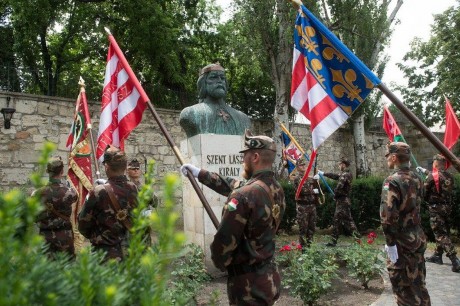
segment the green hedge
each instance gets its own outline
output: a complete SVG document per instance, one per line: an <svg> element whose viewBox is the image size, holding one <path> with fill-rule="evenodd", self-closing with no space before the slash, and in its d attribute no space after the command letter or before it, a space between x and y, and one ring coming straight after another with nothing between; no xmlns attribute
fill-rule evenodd
<svg viewBox="0 0 460 306"><path fill-rule="evenodd" d="M364 233L369 230L378 228L380 224L379 210L382 185L384 178L380 177L367 177L353 180L351 196L351 212L354 220L359 230ZM282 181L281 183L284 189L285 193L287 208L281 224L281 229L289 232L296 221L295 196L295 191L293 186L290 182ZM332 225L333 218L335 207L335 203L332 196L327 190L324 184L320 184L325 194L325 203L319 206L317 210L318 217L317 220L317 227L322 228L326 228ZM452 219L452 228L457 236L459 236L460 230L460 174L455 174L455 182L453 198ZM434 239L429 223L429 217L426 205L422 205L422 225L430 240ZM330 187L334 189L337 182L333 180L327 180Z"/></svg>

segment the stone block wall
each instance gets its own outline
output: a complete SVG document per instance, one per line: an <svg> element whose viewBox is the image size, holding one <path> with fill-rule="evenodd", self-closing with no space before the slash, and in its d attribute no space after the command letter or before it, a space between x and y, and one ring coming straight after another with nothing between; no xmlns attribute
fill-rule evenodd
<svg viewBox="0 0 460 306"><path fill-rule="evenodd" d="M13 188L20 188L29 192L33 190L28 176L37 169L37 163L44 141L51 141L58 145L56 154L66 160L68 155L65 147L75 108L76 99L32 95L0 91L0 108L7 107L7 97L10 97L9 107L14 107L16 111L13 116L10 129L5 129L3 125L3 118L0 118L0 190L4 192ZM141 163L144 170L143 160L156 160L155 169L158 179L155 187L161 196L161 182L167 172L178 172L180 164L152 116L148 108L144 114L143 121L131 134L125 143L125 150L130 158L136 157ZM318 169L325 171L337 171L337 162L341 156L346 156L354 162L353 139L350 129L345 126L341 128L324 142L318 152ZM401 124L400 126L409 144L414 147L414 153L422 166L427 167L427 161L432 157L436 150L426 139L408 126ZM388 174L384 157L384 146L373 148L377 138L383 138L387 142L386 136L382 130L368 134L369 163L372 173L384 176ZM179 111L163 109L156 109L177 147L186 136L179 124ZM307 125L294 123L290 127L291 132L301 145L307 150L311 147L311 134ZM272 136L274 123L266 120L252 121L254 134L264 134ZM100 103L95 101L89 101L89 110L92 117L94 139L96 139L100 113ZM178 211L182 212L182 192L178 189L177 194ZM443 134L437 134L442 140Z"/></svg>

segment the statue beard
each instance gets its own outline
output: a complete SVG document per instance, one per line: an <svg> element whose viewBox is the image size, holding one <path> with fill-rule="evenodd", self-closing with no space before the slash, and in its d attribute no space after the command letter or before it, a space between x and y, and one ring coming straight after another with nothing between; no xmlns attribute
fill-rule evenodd
<svg viewBox="0 0 460 306"><path fill-rule="evenodd" d="M210 96L216 99L224 98L226 95L226 89L223 87L217 87L210 91L209 92L209 96Z"/></svg>
<svg viewBox="0 0 460 306"><path fill-rule="evenodd" d="M243 164L243 172L242 174L243 178L247 180L251 178L253 174L254 171L253 170L252 164L244 163Z"/></svg>

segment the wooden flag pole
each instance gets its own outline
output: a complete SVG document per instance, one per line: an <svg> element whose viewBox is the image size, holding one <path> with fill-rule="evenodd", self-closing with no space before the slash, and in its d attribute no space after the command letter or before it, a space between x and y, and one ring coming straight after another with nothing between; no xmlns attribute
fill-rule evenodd
<svg viewBox="0 0 460 306"><path fill-rule="evenodd" d="M100 172L98 160L96 159L95 152L96 148L93 135L92 132L92 123L87 121L86 128L90 136L91 154L93 158L94 166L95 164L96 175L97 179L100 179ZM85 84L83 79L80 75L79 83L80 87L80 92L85 90ZM86 118L90 118L89 113L85 114ZM86 111L88 111L88 105L86 105Z"/></svg>
<svg viewBox="0 0 460 306"><path fill-rule="evenodd" d="M159 125L160 129L168 142L176 156L179 160L182 166L185 162L180 152L162 121L158 114L154 108L143 88L131 68L113 36L108 28L105 28L112 46L115 48L115 53L119 56L119 60L123 63L123 67L125 68L126 72L133 81L140 95L144 100L158 125ZM217 218L211 208L198 184L190 171L188 170L187 176L201 201L208 215L216 228L217 229L219 225L219 222Z"/></svg>
<svg viewBox="0 0 460 306"><path fill-rule="evenodd" d="M169 144L173 150L174 153L179 160L182 166L185 162L178 148L175 144L174 141L170 135L158 114L150 101L147 101L147 105L155 120L159 126ZM218 220L206 199L203 193L191 172L188 169L187 176L202 203L204 207L215 227L217 229L219 225L219 221Z"/></svg>
<svg viewBox="0 0 460 306"><path fill-rule="evenodd" d="M388 97L391 102L405 115L424 136L438 149L440 153L444 155L452 164L456 170L460 172L460 160L436 137L421 121L387 88L385 84L381 83L376 87L381 90L383 94Z"/></svg>

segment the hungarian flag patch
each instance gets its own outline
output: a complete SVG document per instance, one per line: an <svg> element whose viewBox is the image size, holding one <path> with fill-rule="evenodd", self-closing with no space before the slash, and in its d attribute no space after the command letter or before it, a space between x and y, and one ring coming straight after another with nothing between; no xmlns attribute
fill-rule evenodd
<svg viewBox="0 0 460 306"><path fill-rule="evenodd" d="M235 211L237 209L238 201L237 199L233 198L227 203L228 207L228 210L231 211Z"/></svg>
<svg viewBox="0 0 460 306"><path fill-rule="evenodd" d="M383 187L383 190L387 190L385 191L389 190L389 184L390 183L386 182Z"/></svg>

